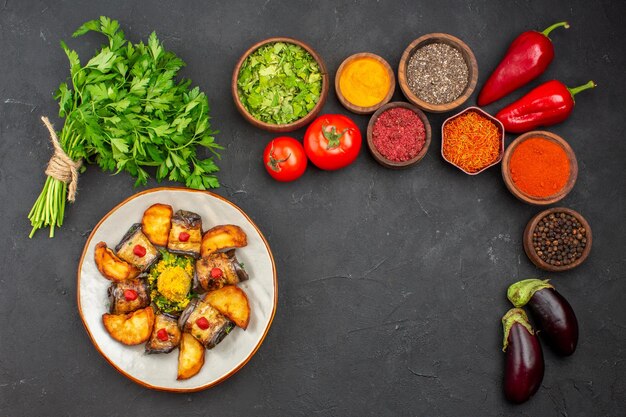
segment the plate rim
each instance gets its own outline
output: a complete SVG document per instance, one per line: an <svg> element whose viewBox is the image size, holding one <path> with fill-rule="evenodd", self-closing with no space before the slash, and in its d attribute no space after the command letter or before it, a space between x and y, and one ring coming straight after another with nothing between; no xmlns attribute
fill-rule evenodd
<svg viewBox="0 0 626 417"><path fill-rule="evenodd" d="M77 292L76 298L78 311L83 326L95 348L106 361L115 369L125 377L146 388L158 391L185 393L202 391L217 385L224 381L239 371L242 367L246 365L256 353L265 339L274 319L278 301L278 286L276 266L274 257L266 238L253 220L238 206L226 198L207 190L199 190L182 187L157 187L133 194L122 201L106 213L93 228L85 243L81 256L78 263L76 286ZM249 355L233 369L220 377L216 380L200 386L191 388L176 388L157 386L148 383L132 376L119 367L106 355L102 351L96 342L85 320L80 299L80 284L82 267L87 251L92 239L102 223L120 207L137 198L144 195L161 191L180 191L205 194L218 199L228 204L241 213L255 229L261 238L268 252L272 267L274 286L274 301L270 315L269 321L259 341Z"/></svg>

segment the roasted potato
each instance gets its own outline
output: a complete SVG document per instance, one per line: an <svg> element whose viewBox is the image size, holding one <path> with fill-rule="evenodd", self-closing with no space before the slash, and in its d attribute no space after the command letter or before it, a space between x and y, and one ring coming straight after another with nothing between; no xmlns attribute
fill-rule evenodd
<svg viewBox="0 0 626 417"><path fill-rule="evenodd" d="M201 250L201 257L205 257L214 252L229 249L243 247L247 245L247 237L244 231L238 226L229 224L216 226L206 232L202 237Z"/></svg>
<svg viewBox="0 0 626 417"><path fill-rule="evenodd" d="M202 367L204 363L205 347L190 334L188 333L183 333L179 348L178 367L178 372L177 379L182 380L190 378L196 375Z"/></svg>
<svg viewBox="0 0 626 417"><path fill-rule="evenodd" d="M233 285L228 285L205 294L204 301L208 303L222 314L232 321L239 327L245 330L249 324L250 310L248 299L244 291L238 287Z"/></svg>
<svg viewBox="0 0 626 417"><path fill-rule="evenodd" d="M169 205L157 203L151 206L144 212L141 223L143 233L145 234L152 244L162 247L166 247L168 242L169 235L171 227L171 221L173 213L173 208Z"/></svg>
<svg viewBox="0 0 626 417"><path fill-rule="evenodd" d="M153 309L150 306L143 309L137 310L129 314L122 314L116 315L103 313L102 320L105 328L112 338L126 345L135 345L146 342L150 337L154 323L155 317Z"/></svg>
<svg viewBox="0 0 626 417"><path fill-rule="evenodd" d="M112 250L107 247L106 243L100 242L95 246L94 258L97 268L105 278L116 282L120 282L129 279L134 278L139 275L140 271L132 265L122 260L115 255Z"/></svg>

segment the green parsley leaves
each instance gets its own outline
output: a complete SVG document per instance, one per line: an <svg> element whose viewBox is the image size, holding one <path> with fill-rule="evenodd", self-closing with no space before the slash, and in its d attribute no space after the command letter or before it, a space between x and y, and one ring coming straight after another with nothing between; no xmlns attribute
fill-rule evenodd
<svg viewBox="0 0 626 417"><path fill-rule="evenodd" d="M200 159L197 155L196 146L206 147L216 156L221 147L215 143L208 116L209 107L207 97L197 87L190 89L190 80L174 80L185 63L171 52L166 51L154 32L150 35L147 46L142 42L134 45L127 41L117 22L106 17L83 24L72 36L76 37L91 31L102 33L108 38L108 43L82 67L77 53L61 43L70 63L71 87L62 82L55 96L59 102L59 117L65 117L65 125L62 134L62 145L71 157L97 163L103 170L117 172L125 171L137 178L136 185L145 185L150 175L145 167L156 167L156 180L167 179L184 183L191 188L202 189L218 187L219 183L214 173L219 170L212 158Z"/></svg>
<svg viewBox="0 0 626 417"><path fill-rule="evenodd" d="M188 188L201 189L218 187L219 183L215 173L219 170L212 157L219 157L218 150L224 149L215 142L209 119L209 105L206 95L197 88L190 88L190 80L176 80L179 70L186 64L173 53L165 50L154 32L150 35L147 45L142 42L135 44L127 41L117 21L103 17L84 23L72 36L77 37L92 31L105 35L108 42L83 66L77 53L61 42L70 64L70 80L60 85L55 95L59 105L59 116L65 119L59 140L63 149L70 158L96 164L102 169L116 174L124 170L137 179L135 185L145 185L150 176L149 169L153 170L158 181L165 179L184 183ZM60 227L63 220L67 185L48 176L44 188L29 215L33 229L31 237L38 228L50 226L50 237L54 235L54 227ZM197 146L207 148L213 155L206 158L198 157Z"/></svg>
<svg viewBox="0 0 626 417"><path fill-rule="evenodd" d="M242 65L239 73L237 82L239 99L250 114L257 119L264 122L274 124L285 124L293 122L307 115L315 106L319 100L322 87L322 76L319 66L311 54L301 47L292 43L276 42L261 47L248 56Z"/></svg>

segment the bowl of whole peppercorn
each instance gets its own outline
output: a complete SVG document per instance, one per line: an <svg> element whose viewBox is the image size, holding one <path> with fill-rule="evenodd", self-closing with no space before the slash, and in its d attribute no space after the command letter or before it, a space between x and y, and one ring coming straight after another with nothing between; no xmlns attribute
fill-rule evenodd
<svg viewBox="0 0 626 417"><path fill-rule="evenodd" d="M567 208L557 207L540 212L531 219L525 229L523 241L525 251L530 260L538 267L544 270L554 272L569 270L576 267L585 261L590 252L592 243L592 233L588 222L577 212Z"/></svg>

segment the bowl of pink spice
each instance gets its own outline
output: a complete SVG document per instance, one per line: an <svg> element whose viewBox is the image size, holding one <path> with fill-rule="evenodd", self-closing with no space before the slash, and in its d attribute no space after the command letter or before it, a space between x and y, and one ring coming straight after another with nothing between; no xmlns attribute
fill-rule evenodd
<svg viewBox="0 0 626 417"><path fill-rule="evenodd" d="M370 151L375 160L385 167L393 169L403 169L418 163L427 153L431 140L431 127L425 114L418 107L406 102L392 102L383 106L374 113L369 122L367 130L367 143Z"/></svg>

